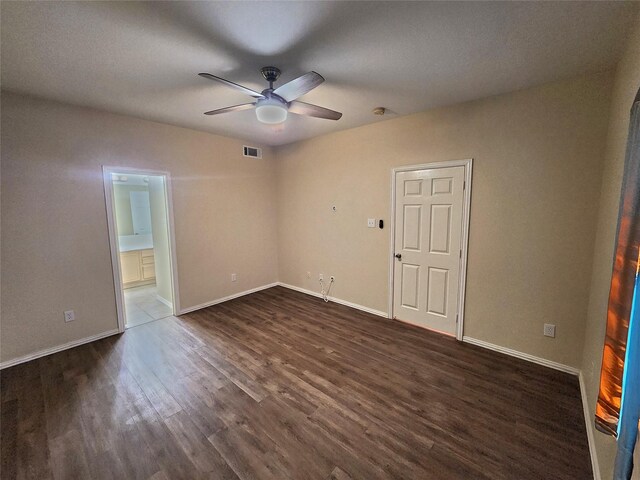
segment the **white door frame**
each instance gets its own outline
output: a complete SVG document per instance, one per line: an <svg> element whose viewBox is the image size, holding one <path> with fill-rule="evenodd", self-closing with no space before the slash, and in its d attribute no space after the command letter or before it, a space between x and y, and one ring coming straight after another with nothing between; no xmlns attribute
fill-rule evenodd
<svg viewBox="0 0 640 480"><path fill-rule="evenodd" d="M462 341L463 337L464 313L466 278L468 250L468 237L470 214L471 187L473 159L465 159L404 166L393 168L391 172L391 198L389 276L389 291L388 310L390 319L395 319L393 302L394 292L395 231L396 219L395 203L396 187L396 174L402 172L463 166L465 170L465 188L463 192L462 235L461 243L462 255L460 267L457 309L458 315L458 321L456 331L457 340Z"/></svg>
<svg viewBox="0 0 640 480"><path fill-rule="evenodd" d="M112 173L122 173L157 176L163 176L165 181L165 196L167 211L167 220L171 274L171 282L173 310L172 314L176 315L180 310L175 240L173 206L170 172L128 167L115 167L102 165L108 233L111 254L112 267L115 290L118 330L121 333L125 331L126 321L126 313L124 305L119 256L117 224L115 220L114 207Z"/></svg>

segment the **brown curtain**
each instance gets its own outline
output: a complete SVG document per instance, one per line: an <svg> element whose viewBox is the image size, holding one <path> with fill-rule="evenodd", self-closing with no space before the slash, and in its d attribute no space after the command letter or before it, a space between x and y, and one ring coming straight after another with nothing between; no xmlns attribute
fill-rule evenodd
<svg viewBox="0 0 640 480"><path fill-rule="evenodd" d="M640 90L632 107L618 222L615 254L608 306L606 333L601 374L599 395L596 410L595 424L598 429L608 434L617 436L621 402L622 388L632 303L638 266L640 239Z"/></svg>

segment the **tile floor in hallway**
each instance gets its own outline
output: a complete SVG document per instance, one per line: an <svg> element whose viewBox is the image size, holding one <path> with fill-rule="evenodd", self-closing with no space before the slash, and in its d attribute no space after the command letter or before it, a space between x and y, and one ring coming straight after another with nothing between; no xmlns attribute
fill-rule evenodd
<svg viewBox="0 0 640 480"><path fill-rule="evenodd" d="M125 306L127 321L127 328L133 327L139 325L172 315L172 309L157 299L157 290L156 285L146 285L143 286L125 289L124 294Z"/></svg>

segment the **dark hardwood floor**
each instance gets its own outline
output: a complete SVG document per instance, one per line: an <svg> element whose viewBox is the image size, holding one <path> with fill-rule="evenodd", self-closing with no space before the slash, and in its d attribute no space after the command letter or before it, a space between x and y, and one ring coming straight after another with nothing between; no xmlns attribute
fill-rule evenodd
<svg viewBox="0 0 640 480"><path fill-rule="evenodd" d="M466 344L460 344L453 339L277 287L176 318L171 317L129 329L124 335L105 339L1 371L1 473L2 479L274 479L592 479L578 382L575 377Z"/></svg>

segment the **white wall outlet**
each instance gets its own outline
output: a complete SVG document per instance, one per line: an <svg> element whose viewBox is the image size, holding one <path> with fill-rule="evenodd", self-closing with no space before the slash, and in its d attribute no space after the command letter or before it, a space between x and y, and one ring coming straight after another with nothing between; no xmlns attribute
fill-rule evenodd
<svg viewBox="0 0 640 480"><path fill-rule="evenodd" d="M319 280L323 280L323 275L321 272L319 275Z"/></svg>
<svg viewBox="0 0 640 480"><path fill-rule="evenodd" d="M369 228L375 228L376 224L375 218L369 218L367 222L368 229Z"/></svg>
<svg viewBox="0 0 640 480"><path fill-rule="evenodd" d="M556 326L553 324L544 324L544 331L543 329L544 336L555 338L555 334Z"/></svg>
<svg viewBox="0 0 640 480"><path fill-rule="evenodd" d="M64 311L64 321L66 322L70 322L75 320L75 315L73 310L68 310L70 311Z"/></svg>
<svg viewBox="0 0 640 480"><path fill-rule="evenodd" d="M311 277L311 273L309 270L307 273L307 279L310 279Z"/></svg>
<svg viewBox="0 0 640 480"><path fill-rule="evenodd" d="M236 282L237 280L237 274L233 273L231 275L231 280L232 282Z"/></svg>

